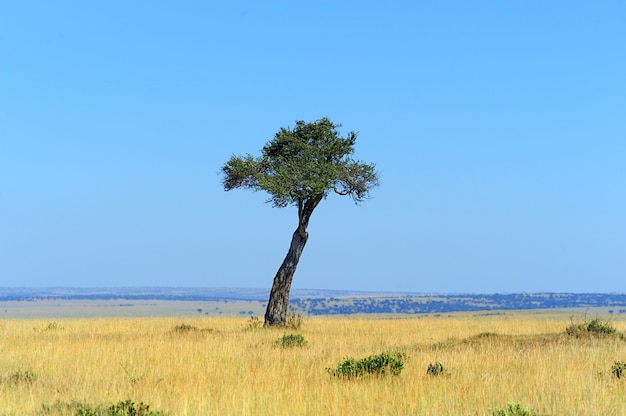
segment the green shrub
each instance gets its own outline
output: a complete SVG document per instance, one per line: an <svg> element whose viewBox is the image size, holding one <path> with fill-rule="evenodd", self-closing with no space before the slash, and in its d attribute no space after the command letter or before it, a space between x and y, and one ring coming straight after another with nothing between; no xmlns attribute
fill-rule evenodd
<svg viewBox="0 0 626 416"><path fill-rule="evenodd" d="M445 375L443 364L438 361L434 363L429 363L427 370L427 375L434 376L438 376Z"/></svg>
<svg viewBox="0 0 626 416"><path fill-rule="evenodd" d="M597 318L590 321L585 320L580 323L576 323L572 322L570 326L566 328L566 333L570 336L577 338L583 338L591 336L603 336L616 337L621 339L625 339L624 334L619 332L607 321L603 321Z"/></svg>
<svg viewBox="0 0 626 416"><path fill-rule="evenodd" d="M613 335L617 333L617 330L607 321L602 321L597 318L587 323L587 327L586 328L587 332L594 333L604 334L609 335Z"/></svg>
<svg viewBox="0 0 626 416"><path fill-rule="evenodd" d="M626 377L626 362L616 361L611 368L611 372L616 378L621 379L622 377Z"/></svg>
<svg viewBox="0 0 626 416"><path fill-rule="evenodd" d="M302 335L298 334L288 334L290 335L285 335L274 342L274 346L279 346L283 348L298 347L303 347L307 345L307 342Z"/></svg>
<svg viewBox="0 0 626 416"><path fill-rule="evenodd" d="M492 416L536 416L536 414L532 412L529 408L522 408L521 403L509 403L506 408L502 409L497 409L492 412Z"/></svg>
<svg viewBox="0 0 626 416"><path fill-rule="evenodd" d="M335 377L341 377L349 379L370 375L377 376L390 374L391 375L399 375L404 367L404 354L397 352L388 352L383 354L374 355L358 360L351 358L347 358L334 369L327 368L327 371Z"/></svg>

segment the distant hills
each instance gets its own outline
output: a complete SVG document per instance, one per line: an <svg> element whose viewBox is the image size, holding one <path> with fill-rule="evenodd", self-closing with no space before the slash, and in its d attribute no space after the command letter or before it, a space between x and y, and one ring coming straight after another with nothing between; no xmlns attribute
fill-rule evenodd
<svg viewBox="0 0 626 416"><path fill-rule="evenodd" d="M609 294L595 293L582 294L568 293L521 293L499 294L435 294L401 293L293 289L291 296L291 306L306 315L323 315L408 313L409 314L472 311L542 309L571 308L606 308L611 313L626 314L626 293L613 293ZM161 287L116 287L114 288L0 288L0 301L65 300L145 300L200 301L245 301L266 302L270 289L254 288L183 288Z"/></svg>

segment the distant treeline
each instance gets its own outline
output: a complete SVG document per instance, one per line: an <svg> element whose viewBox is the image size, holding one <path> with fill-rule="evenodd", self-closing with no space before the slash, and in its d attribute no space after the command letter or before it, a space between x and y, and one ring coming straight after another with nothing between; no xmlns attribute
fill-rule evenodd
<svg viewBox="0 0 626 416"><path fill-rule="evenodd" d="M614 308L614 313L626 313L626 294L575 294L552 293L548 294L499 294L477 295L437 295L351 298L298 299L291 303L297 309L308 315L385 313L438 313L462 311L505 310L540 309L596 307Z"/></svg>
<svg viewBox="0 0 626 416"><path fill-rule="evenodd" d="M519 293L505 294L452 294L448 295L402 294L378 294L363 292L330 291L318 290L295 290L292 294L291 306L306 315L360 314L375 313L379 314L396 313L440 313L462 311L515 310L530 309L581 308L606 308L615 313L626 313L626 294ZM0 288L0 301L73 300L156 300L183 301L262 301L267 299L268 290L262 289L165 288L66 289Z"/></svg>

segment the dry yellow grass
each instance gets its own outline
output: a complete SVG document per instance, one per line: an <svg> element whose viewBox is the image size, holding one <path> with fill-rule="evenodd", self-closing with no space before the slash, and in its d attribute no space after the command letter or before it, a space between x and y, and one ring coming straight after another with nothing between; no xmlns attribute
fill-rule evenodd
<svg viewBox="0 0 626 416"><path fill-rule="evenodd" d="M44 407L74 401L93 405L108 405L128 399L149 404L152 410L161 410L174 415L489 415L491 409L505 407L508 402L519 402L540 414L559 415L626 415L626 381L613 378L609 370L614 361L626 359L626 342L613 339L578 340L549 334L563 333L570 322L566 315L510 314L495 316L454 315L447 317L393 319L375 318L307 318L299 331L258 329L250 331L246 318L103 318L59 320L55 325L46 320L0 320L0 402L0 415L42 415ZM333 378L324 369L334 367L346 357L360 358L389 350L400 350L408 356L401 376L346 381ZM282 349L272 344L285 333L300 332L309 343L305 348ZM450 375L442 377L426 376L427 364L440 360ZM29 371L35 376L34 382L8 383L8 375ZM183 323L207 330L178 334L173 328ZM624 332L624 324L617 320L613 325Z"/></svg>

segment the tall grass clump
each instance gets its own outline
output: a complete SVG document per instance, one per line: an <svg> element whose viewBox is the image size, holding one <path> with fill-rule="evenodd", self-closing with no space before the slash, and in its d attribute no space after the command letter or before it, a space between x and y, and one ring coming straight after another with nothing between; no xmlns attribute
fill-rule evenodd
<svg viewBox="0 0 626 416"><path fill-rule="evenodd" d="M278 346L284 348L299 347L303 347L307 345L307 342L302 335L298 334L289 334L282 337L274 341L273 345Z"/></svg>
<svg viewBox="0 0 626 416"><path fill-rule="evenodd" d="M301 328L303 321L303 317L301 313L299 313L296 309L292 308L290 308L287 314L287 316L285 326L290 329L297 330Z"/></svg>
<svg viewBox="0 0 626 416"><path fill-rule="evenodd" d="M208 333L212 332L212 328L202 328L202 329L192 325L184 323L180 323L182 324L177 325L173 328L173 332L179 334L193 334Z"/></svg>
<svg viewBox="0 0 626 416"><path fill-rule="evenodd" d="M618 361L616 361L611 368L611 373L618 379L622 379L620 378L626 377L626 362Z"/></svg>
<svg viewBox="0 0 626 416"><path fill-rule="evenodd" d="M55 321L52 322L49 322L46 328L48 330L61 330L64 328Z"/></svg>
<svg viewBox="0 0 626 416"><path fill-rule="evenodd" d="M5 376L0 378L2 384L15 386L20 385L31 385L36 380L36 376L32 371L28 370L23 371L19 370L9 374Z"/></svg>
<svg viewBox="0 0 626 416"><path fill-rule="evenodd" d="M247 322L246 327L247 330L257 330L263 328L263 321L260 320L259 317L255 316L250 316L250 318Z"/></svg>
<svg viewBox="0 0 626 416"><path fill-rule="evenodd" d="M446 375L442 362L437 361L434 363L429 363L428 367L427 368L427 375L432 376L439 376Z"/></svg>
<svg viewBox="0 0 626 416"><path fill-rule="evenodd" d="M286 318L284 326L276 326L279 328L285 328L295 330L299 330L302 326L304 320L303 315L294 308L289 308ZM259 317L252 315L247 322L246 329L249 330L257 330L265 327L263 321Z"/></svg>

